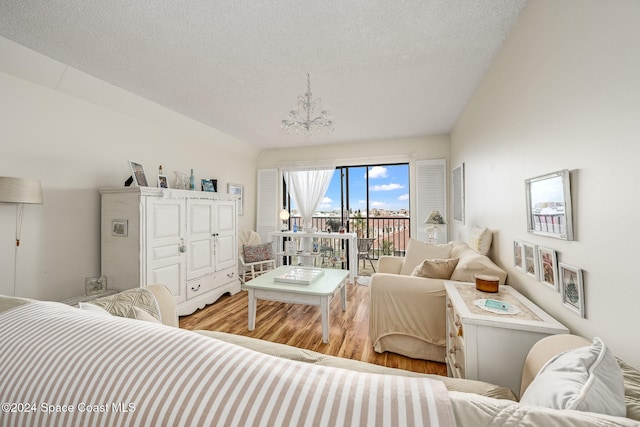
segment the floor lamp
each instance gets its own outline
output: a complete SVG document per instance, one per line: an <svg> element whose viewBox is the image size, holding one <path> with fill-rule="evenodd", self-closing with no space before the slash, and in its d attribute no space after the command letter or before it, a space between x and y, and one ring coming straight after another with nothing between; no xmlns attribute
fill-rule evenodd
<svg viewBox="0 0 640 427"><path fill-rule="evenodd" d="M39 180L25 178L7 177L0 177L0 202L16 204L16 226L15 235L14 262L13 291L15 297L16 287L17 260L18 248L20 245L20 239L24 207L24 204L43 204L42 195L41 184Z"/></svg>

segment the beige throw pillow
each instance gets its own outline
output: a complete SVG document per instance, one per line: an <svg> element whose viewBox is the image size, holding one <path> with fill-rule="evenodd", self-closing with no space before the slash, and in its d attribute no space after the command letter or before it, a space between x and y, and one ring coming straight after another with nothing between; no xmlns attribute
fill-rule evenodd
<svg viewBox="0 0 640 427"><path fill-rule="evenodd" d="M469 239L469 247L475 250L482 255L487 255L490 249L492 241L492 233L489 229L475 225L472 230Z"/></svg>
<svg viewBox="0 0 640 427"><path fill-rule="evenodd" d="M400 274L403 275L411 275L416 266L418 266L424 259L446 259L450 258L452 247L450 244L433 244L424 242L411 238L408 243L406 252Z"/></svg>
<svg viewBox="0 0 640 427"><path fill-rule="evenodd" d="M444 279L449 280L459 260L457 257L453 259L426 259L414 269L411 275L419 277L438 279Z"/></svg>

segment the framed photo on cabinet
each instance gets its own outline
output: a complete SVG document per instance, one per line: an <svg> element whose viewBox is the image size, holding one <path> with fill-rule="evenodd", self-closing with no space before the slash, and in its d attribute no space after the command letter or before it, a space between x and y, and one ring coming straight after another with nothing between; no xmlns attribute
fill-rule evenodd
<svg viewBox="0 0 640 427"><path fill-rule="evenodd" d="M141 164L133 161L129 161L129 165L131 170L133 181L137 186L148 186L147 179Z"/></svg>
<svg viewBox="0 0 640 427"><path fill-rule="evenodd" d="M157 182L158 188L169 188L168 185L167 175L159 174L157 176Z"/></svg>
<svg viewBox="0 0 640 427"><path fill-rule="evenodd" d="M207 192L214 192L217 190L216 189L212 180L210 179L202 179L201 182L202 191Z"/></svg>

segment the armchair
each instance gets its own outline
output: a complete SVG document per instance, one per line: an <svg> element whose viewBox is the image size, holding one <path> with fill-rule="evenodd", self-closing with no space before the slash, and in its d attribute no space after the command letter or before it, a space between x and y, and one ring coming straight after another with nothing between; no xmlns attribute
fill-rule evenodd
<svg viewBox="0 0 640 427"><path fill-rule="evenodd" d="M273 242L268 242L263 244L258 233L251 230L243 230L239 235L239 241L238 266L242 284L250 280L275 268L276 264L273 252Z"/></svg>
<svg viewBox="0 0 640 427"><path fill-rule="evenodd" d="M369 335L375 351L380 353L388 351L414 358L444 362L446 343L446 293L443 281L448 279L467 282L474 282L476 274L487 274L500 277L500 284L505 284L506 272L496 265L487 257L473 250L465 242L454 242L444 245L434 245L410 239L405 257L389 256L381 256L378 263L378 272L372 275L370 285ZM413 275L414 269L425 260L445 260L458 259L457 263L451 262L455 267L453 271L433 277L421 277Z"/></svg>

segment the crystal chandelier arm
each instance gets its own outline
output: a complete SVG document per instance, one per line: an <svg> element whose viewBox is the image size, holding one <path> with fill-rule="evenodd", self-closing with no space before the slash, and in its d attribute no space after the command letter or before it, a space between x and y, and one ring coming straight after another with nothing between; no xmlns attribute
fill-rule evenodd
<svg viewBox="0 0 640 427"><path fill-rule="evenodd" d="M307 73L307 92L303 95L298 95L297 106L297 110L292 110L287 118L283 119L280 126L288 132L293 128L298 133L302 132L306 134L311 134L315 130L319 131L326 127L330 133L333 129L333 122L329 112L326 110L322 110L319 116L313 117L316 106L321 107L322 100L319 98L314 99L311 92L310 75L311 74ZM304 111L307 114L300 114ZM306 120L302 119L306 116Z"/></svg>

